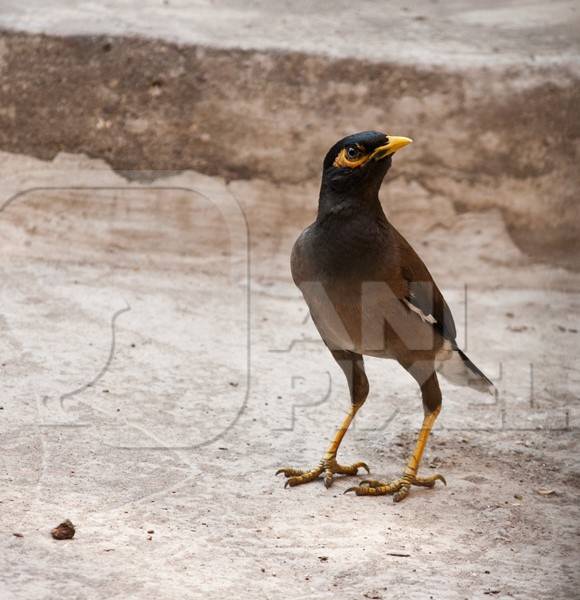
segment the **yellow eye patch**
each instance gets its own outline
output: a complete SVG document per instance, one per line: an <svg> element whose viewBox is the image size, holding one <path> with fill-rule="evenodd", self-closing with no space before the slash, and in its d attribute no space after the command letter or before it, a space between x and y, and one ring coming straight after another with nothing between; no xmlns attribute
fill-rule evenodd
<svg viewBox="0 0 580 600"><path fill-rule="evenodd" d="M360 144L351 144L342 149L338 154L333 163L334 167L355 169L362 166L372 159L377 160L381 160L391 155L412 142L411 138L395 136L385 136L386 144L376 147L371 153Z"/></svg>
<svg viewBox="0 0 580 600"><path fill-rule="evenodd" d="M351 169L359 167L365 164L370 159L370 155L361 145L357 144L356 147L360 153L356 157L350 158L347 153L350 147L342 149L337 156L333 164L335 167L344 168L351 168Z"/></svg>

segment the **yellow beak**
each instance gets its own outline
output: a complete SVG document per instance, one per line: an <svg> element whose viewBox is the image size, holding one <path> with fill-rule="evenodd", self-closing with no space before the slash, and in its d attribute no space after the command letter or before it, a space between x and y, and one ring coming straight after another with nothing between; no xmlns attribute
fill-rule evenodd
<svg viewBox="0 0 580 600"><path fill-rule="evenodd" d="M412 143L412 139L406 137L392 136L388 136L388 143L382 146L376 148L371 155L372 159L379 160L393 154L400 149L409 144Z"/></svg>

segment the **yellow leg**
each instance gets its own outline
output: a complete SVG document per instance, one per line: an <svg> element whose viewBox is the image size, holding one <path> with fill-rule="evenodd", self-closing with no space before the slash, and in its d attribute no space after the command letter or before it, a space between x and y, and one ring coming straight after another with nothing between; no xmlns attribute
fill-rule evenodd
<svg viewBox="0 0 580 600"><path fill-rule="evenodd" d="M401 478L388 482L382 482L374 480L368 480L362 481L360 486L350 488L344 492L354 491L358 495L381 495L394 494L393 500L397 502L405 498L408 494L412 485L427 487L433 487L436 481L440 479L446 486L446 482L443 476L438 474L425 478L421 478L417 476L418 469L433 425L441 409L440 405L436 410L425 415L415 448L408 462L404 473Z"/></svg>
<svg viewBox="0 0 580 600"><path fill-rule="evenodd" d="M416 476L425 448L433 426L442 407L438 407L435 412L425 415L415 448L407 464L404 475L412 477Z"/></svg>
<svg viewBox="0 0 580 600"><path fill-rule="evenodd" d="M337 430L326 453L325 458L336 456L339 447L354 418L360 407L360 405L351 405L349 411L343 420L340 426Z"/></svg>
<svg viewBox="0 0 580 600"><path fill-rule="evenodd" d="M365 462L358 462L351 465L344 466L337 463L336 456L341 443L355 416L362 404L351 404L350 410L333 437L331 443L319 465L313 469L307 471L293 468L282 468L277 471L276 475L283 473L287 479L285 486L294 486L309 482L317 479L320 475L324 474L324 482L327 489L332 483L334 474L352 475L356 475L359 468L363 468L369 473L370 471Z"/></svg>

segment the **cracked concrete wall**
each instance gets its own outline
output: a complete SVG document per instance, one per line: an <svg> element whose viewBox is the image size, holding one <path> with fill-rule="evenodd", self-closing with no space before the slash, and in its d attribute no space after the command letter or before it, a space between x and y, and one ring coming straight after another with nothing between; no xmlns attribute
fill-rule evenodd
<svg viewBox="0 0 580 600"><path fill-rule="evenodd" d="M231 180L258 178L280 183L317 182L325 150L340 136L361 129L377 129L413 137L416 143L397 160L397 172L409 185L419 182L432 196L447 196L459 211L500 208L515 242L529 253L575 267L580 219L578 159L580 148L580 87L573 71L564 66L556 68L522 66L490 69L448 70L289 53L204 48L128 37L58 37L5 32L1 42L0 149L49 159L64 151L103 159L128 178L149 177L139 171L178 171L190 169ZM404 196L388 200L398 209Z"/></svg>

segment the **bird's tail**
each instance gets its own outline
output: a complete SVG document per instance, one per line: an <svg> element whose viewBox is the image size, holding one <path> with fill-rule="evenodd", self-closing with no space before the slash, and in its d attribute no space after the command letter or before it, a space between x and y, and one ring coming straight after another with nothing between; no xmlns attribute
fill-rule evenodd
<svg viewBox="0 0 580 600"><path fill-rule="evenodd" d="M481 392L486 392L495 395L496 389L494 385L491 381L467 356L463 351L456 347L447 355L446 359L440 361L437 365L437 371L443 375L447 380L456 385L463 386L467 386Z"/></svg>

